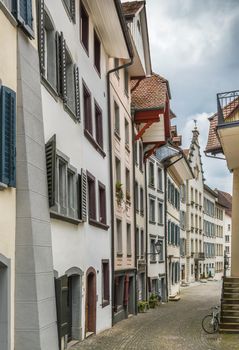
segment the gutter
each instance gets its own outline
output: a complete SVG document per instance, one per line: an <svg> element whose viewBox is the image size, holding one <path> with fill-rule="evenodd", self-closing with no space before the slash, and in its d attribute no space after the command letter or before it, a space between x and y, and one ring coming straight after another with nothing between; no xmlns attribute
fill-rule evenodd
<svg viewBox="0 0 239 350"><path fill-rule="evenodd" d="M112 69L107 72L107 107L108 113L109 147L110 171L110 189L111 211L111 295L112 317L112 327L114 324L114 275L115 277L114 270L115 267L114 262L115 257L114 242L114 193L115 189L113 181L113 165L112 138L112 132L111 109L111 105L110 82L110 74L122 69L126 68L133 64L133 60L134 56L133 49L128 30L124 17L120 1L118 0L114 0L115 5L121 26L126 43L127 47L129 53L130 61L120 66L116 67Z"/></svg>

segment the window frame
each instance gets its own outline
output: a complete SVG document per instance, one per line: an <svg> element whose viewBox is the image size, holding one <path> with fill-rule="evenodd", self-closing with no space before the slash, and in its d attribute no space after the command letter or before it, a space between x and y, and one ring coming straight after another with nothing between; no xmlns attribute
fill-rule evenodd
<svg viewBox="0 0 239 350"><path fill-rule="evenodd" d="M80 27L80 41L87 55L89 56L89 15L84 5L82 0L80 2L80 19L79 23ZM85 38L84 40L83 33L83 20L82 22L83 17L82 14L84 14L84 18L86 21L85 26L86 24L87 28L86 39ZM86 40L86 43L85 41Z"/></svg>
<svg viewBox="0 0 239 350"><path fill-rule="evenodd" d="M94 30L93 39L93 43L94 67L99 75L100 77L101 75L101 42L97 33L95 29Z"/></svg>
<svg viewBox="0 0 239 350"><path fill-rule="evenodd" d="M102 297L102 308L103 308L110 304L110 268L109 259L102 259ZM107 268L106 269L106 277L105 274L105 264Z"/></svg>

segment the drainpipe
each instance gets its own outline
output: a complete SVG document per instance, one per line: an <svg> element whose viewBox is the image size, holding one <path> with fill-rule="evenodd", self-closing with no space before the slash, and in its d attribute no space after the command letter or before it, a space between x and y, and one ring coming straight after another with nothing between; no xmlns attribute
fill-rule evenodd
<svg viewBox="0 0 239 350"><path fill-rule="evenodd" d="M147 183L148 185L147 178L147 161L146 159L144 164L145 178L145 218L146 226L145 224L146 230L146 245L145 249L146 255L145 253L146 257L145 259L146 261L146 301L148 301L148 253L147 255L148 249L148 198Z"/></svg>
<svg viewBox="0 0 239 350"><path fill-rule="evenodd" d="M112 314L112 325L113 327L114 313L114 264L115 253L114 248L114 195L115 187L113 181L113 166L112 137L112 132L111 109L111 105L110 82L110 74L125 68L133 64L133 59L134 57L133 50L128 31L128 28L125 21L120 1L118 0L114 0L114 1L119 18L126 43L130 57L130 61L120 66L116 67L112 69L107 72L107 107L108 113L109 147L110 169L110 190L111 212L111 292Z"/></svg>
<svg viewBox="0 0 239 350"><path fill-rule="evenodd" d="M183 153L182 156L178 159L173 162L174 163L167 164L165 161L164 166L164 189L165 187L164 194L164 212L165 232L165 267L166 285L166 301L168 302L169 289L168 280L168 233L167 214L167 171L169 167L173 165L179 161L184 158Z"/></svg>

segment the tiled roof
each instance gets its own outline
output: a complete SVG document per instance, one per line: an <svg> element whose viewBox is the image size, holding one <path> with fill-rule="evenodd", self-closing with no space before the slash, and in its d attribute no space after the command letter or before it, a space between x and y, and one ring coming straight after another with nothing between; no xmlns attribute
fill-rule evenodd
<svg viewBox="0 0 239 350"><path fill-rule="evenodd" d="M128 2L122 3L123 12L125 16L134 16L138 11L145 3L145 1L131 1L133 2Z"/></svg>
<svg viewBox="0 0 239 350"><path fill-rule="evenodd" d="M232 197L229 193L217 190L218 196L218 202L223 205L223 206L227 208L225 210L228 215L231 216L232 212Z"/></svg>
<svg viewBox="0 0 239 350"><path fill-rule="evenodd" d="M239 106L239 97L238 97L234 99L229 103L222 108L222 111L224 120L228 118L237 110L238 110Z"/></svg>
<svg viewBox="0 0 239 350"><path fill-rule="evenodd" d="M216 153L222 149L221 144L218 137L216 130L218 123L218 117L217 113L213 115L213 116L209 118L210 126L209 130L208 139L206 147L206 152L209 153Z"/></svg>
<svg viewBox="0 0 239 350"><path fill-rule="evenodd" d="M137 109L155 109L159 107L165 106L166 101L168 92L168 81L162 77L157 74L153 73L151 76L143 78L133 79L131 81L132 105Z"/></svg>

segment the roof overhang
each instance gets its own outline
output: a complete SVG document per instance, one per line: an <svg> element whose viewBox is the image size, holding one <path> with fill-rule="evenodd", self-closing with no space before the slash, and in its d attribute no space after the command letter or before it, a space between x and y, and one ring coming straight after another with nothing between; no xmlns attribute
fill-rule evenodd
<svg viewBox="0 0 239 350"><path fill-rule="evenodd" d="M129 49L127 45L126 35L124 25L124 17L121 9L121 5L119 0L108 0L100 1L84 0L84 3L89 10L92 16L95 25L98 31L105 49L108 55L112 57L117 57L125 59L129 59L130 57Z"/></svg>
<svg viewBox="0 0 239 350"><path fill-rule="evenodd" d="M239 156L238 149L237 145L239 145L239 121L234 121L236 122L229 122L219 125L218 126L217 131L222 147L222 149L226 159L228 167L231 170L238 168L239 168Z"/></svg>

